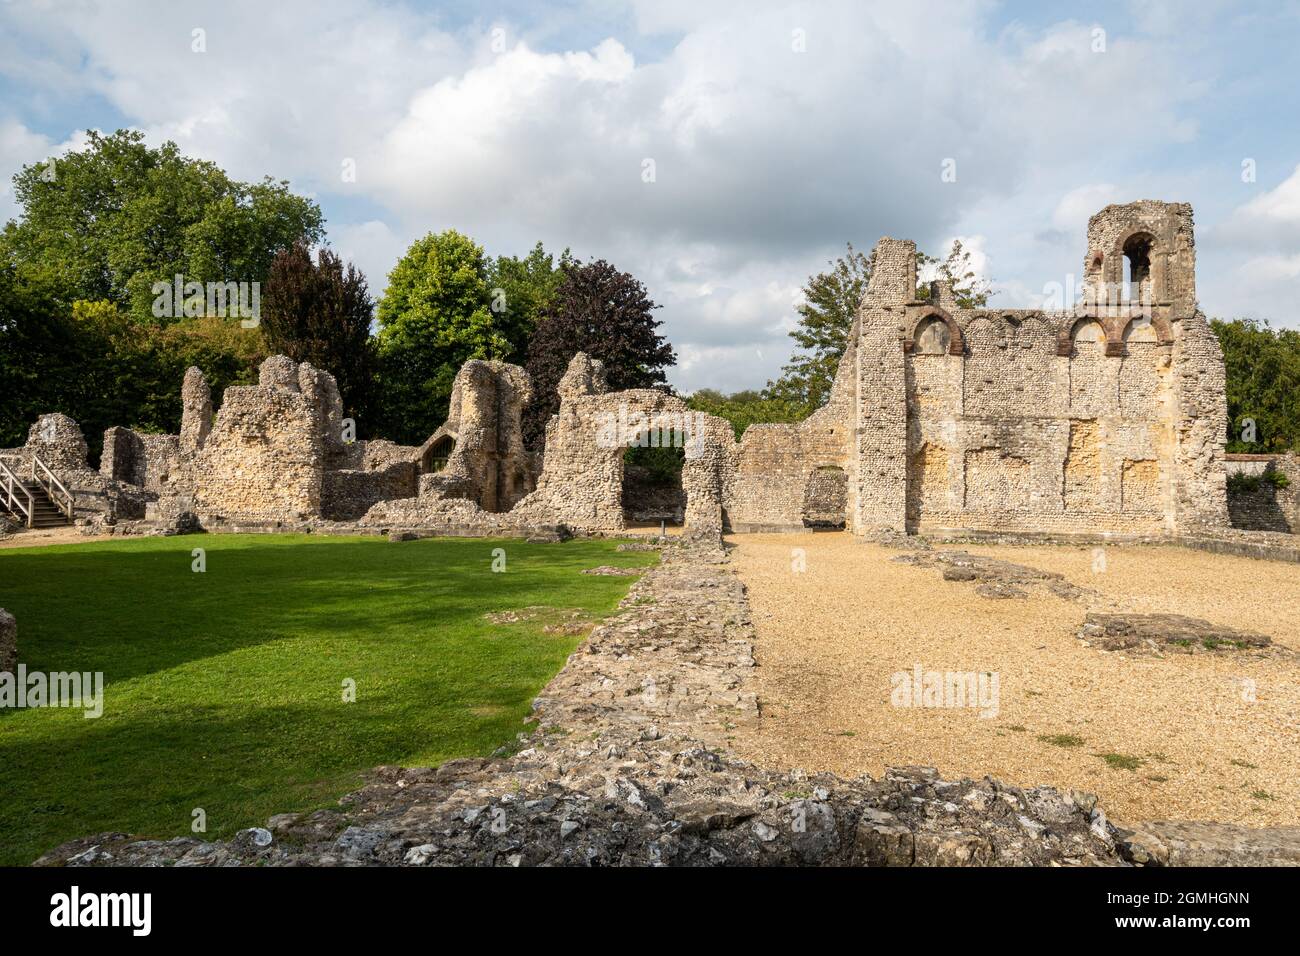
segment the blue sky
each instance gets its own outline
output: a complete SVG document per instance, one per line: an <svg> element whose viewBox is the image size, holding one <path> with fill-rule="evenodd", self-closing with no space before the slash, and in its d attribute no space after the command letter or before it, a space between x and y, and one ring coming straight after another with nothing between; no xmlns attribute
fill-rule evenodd
<svg viewBox="0 0 1300 956"><path fill-rule="evenodd" d="M535 242L607 259L645 280L681 360L670 378L682 389L760 387L788 359L798 288L848 241L866 250L882 235L908 236L935 253L960 236L1007 306L1030 306L1081 267L1086 217L1108 203L1146 197L1191 202L1196 209L1199 295L1208 315L1249 315L1300 328L1300 88L1292 65L1300 35L1298 3L781 3L777 2L383 3L367 0L154 3L0 2L0 177L77 145L85 129L139 128L155 143L168 139L248 180L271 174L321 202L331 245L363 267L376 291L407 244L430 230L458 227L496 253L523 253ZM7 188L0 196L0 219L17 214ZM956 160L957 182L941 181L941 163ZM340 175L346 161L356 164L355 182Z"/></svg>

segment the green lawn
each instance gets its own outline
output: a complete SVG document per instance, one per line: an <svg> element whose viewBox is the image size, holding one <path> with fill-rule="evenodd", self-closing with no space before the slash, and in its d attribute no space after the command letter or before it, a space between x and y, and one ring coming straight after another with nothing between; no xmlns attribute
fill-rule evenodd
<svg viewBox="0 0 1300 956"><path fill-rule="evenodd" d="M610 540L531 545L516 540L438 539L393 543L381 538L336 538L306 535L202 535L0 550L0 603L18 619L20 658L31 671L103 671L104 716L87 720L79 709L0 710L0 864L24 864L65 839L114 829L162 838L189 833L194 809L206 811L207 837L228 836L275 813L329 805L358 784L361 772L377 764L432 765L453 757L488 754L521 731L532 697L561 666L579 638L546 635L538 624L490 625L484 613L533 605L584 608L597 617L612 613L633 578L579 574L598 563L642 567L657 559L652 553L618 553ZM206 572L191 571L192 548L206 549ZM506 551L506 571L491 571L494 547ZM343 702L343 681L355 680L356 702Z"/></svg>

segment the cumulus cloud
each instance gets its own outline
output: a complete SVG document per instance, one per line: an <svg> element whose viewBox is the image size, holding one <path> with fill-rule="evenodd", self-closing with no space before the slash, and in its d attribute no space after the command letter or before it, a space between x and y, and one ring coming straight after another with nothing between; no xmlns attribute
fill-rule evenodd
<svg viewBox="0 0 1300 956"><path fill-rule="evenodd" d="M1202 268L1198 289L1207 312L1224 317L1243 316L1268 319L1285 324L1295 323L1300 289L1300 165L1289 176L1272 188L1233 208L1220 224L1203 231L1215 252L1215 269L1208 271Z"/></svg>
<svg viewBox="0 0 1300 956"><path fill-rule="evenodd" d="M1135 198L1121 173L1155 143L1184 144L1198 129L1185 107L1202 82L1171 41L1111 30L1104 53L1094 52L1094 23L994 26L986 4L636 2L614 17L609 32L577 44L527 21L453 21L449 16L364 0L323 0L311 12L279 4L171 5L124 17L121 5L84 1L77 17L15 16L0 9L12 31L0 50L15 54L0 73L39 75L43 89L83 90L102 99L156 141L167 137L247 178L271 172L320 197L333 246L362 264L376 293L404 245L428 231L455 226L497 252L522 253L536 241L609 260L645 280L682 360L672 378L681 388L760 386L788 360L797 288L850 240L866 252L881 234L913 237L934 254L960 234L1000 289L1022 296L1043 285L1044 247L1079 246L1087 216L1107 202ZM1115 119L1142 89L1141 139L1114 135ZM556 20L581 33L582 8ZM355 182L339 175L343 161L355 160ZM203 29L206 53L193 52L195 29Z"/></svg>
<svg viewBox="0 0 1300 956"><path fill-rule="evenodd" d="M54 161L57 175L57 158L70 150L82 148L87 140L85 132L80 130L73 131L65 141L56 143L46 136L30 129L22 123L13 119L0 119L0 176L4 177L0 184L0 226L17 216L20 211L13 193L12 176L24 167L32 164Z"/></svg>
<svg viewBox="0 0 1300 956"><path fill-rule="evenodd" d="M17 208L13 195L11 176L22 167L50 155L51 144L48 138L34 132L18 121L7 119L0 122L0 170L7 172L0 184L0 225L17 215Z"/></svg>
<svg viewBox="0 0 1300 956"><path fill-rule="evenodd" d="M1265 192L1236 208L1217 232L1218 240L1252 248L1300 247L1300 164L1293 172L1274 188Z"/></svg>

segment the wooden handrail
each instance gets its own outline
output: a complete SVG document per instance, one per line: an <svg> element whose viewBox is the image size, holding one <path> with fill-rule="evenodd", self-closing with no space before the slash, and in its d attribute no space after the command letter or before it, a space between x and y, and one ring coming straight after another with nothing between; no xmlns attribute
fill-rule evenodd
<svg viewBox="0 0 1300 956"><path fill-rule="evenodd" d="M74 499L72 495L63 484L37 455L33 453L32 458L32 478L46 492L50 499L65 515L70 522L73 518ZM62 493L66 501L62 503L55 494L55 489ZM38 473L38 467L44 476Z"/></svg>
<svg viewBox="0 0 1300 956"><path fill-rule="evenodd" d="M0 459L0 491L4 492L0 500L6 509L12 512L21 511L26 517L26 523L29 528L33 527L34 500L30 492L4 461ZM23 493L27 499L26 505L15 493L15 488Z"/></svg>

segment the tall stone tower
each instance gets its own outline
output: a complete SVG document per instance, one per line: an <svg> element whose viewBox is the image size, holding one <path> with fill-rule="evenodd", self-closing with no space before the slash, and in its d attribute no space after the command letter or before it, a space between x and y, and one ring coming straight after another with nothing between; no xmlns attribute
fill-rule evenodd
<svg viewBox="0 0 1300 956"><path fill-rule="evenodd" d="M1196 311L1195 260L1192 207L1185 203L1170 203L1153 200L1141 200L1127 204L1108 206L1089 219L1084 269L1085 302L1100 305L1108 303L1148 303L1168 320L1190 316Z"/></svg>

